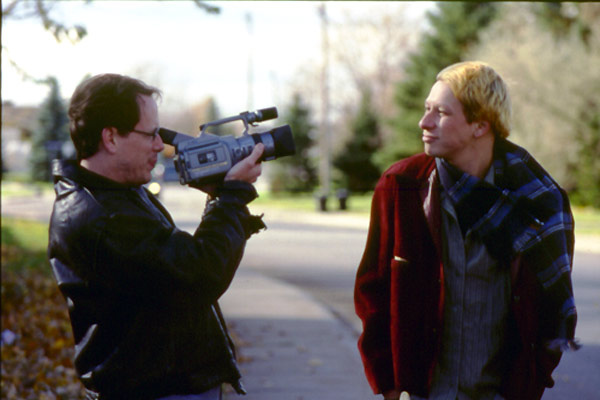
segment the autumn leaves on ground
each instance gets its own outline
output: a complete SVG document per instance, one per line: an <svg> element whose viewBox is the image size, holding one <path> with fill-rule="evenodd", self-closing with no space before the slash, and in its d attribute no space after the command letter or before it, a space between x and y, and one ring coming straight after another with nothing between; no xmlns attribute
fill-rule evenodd
<svg viewBox="0 0 600 400"><path fill-rule="evenodd" d="M73 368L73 340L65 301L59 291L53 278L45 254L47 226L33 222L15 220L3 217L1 255L2 266L1 283L1 330L2 342L1 349L2 365L1 398L9 400L49 400L53 399L70 400L83 398L83 387L79 382Z"/></svg>

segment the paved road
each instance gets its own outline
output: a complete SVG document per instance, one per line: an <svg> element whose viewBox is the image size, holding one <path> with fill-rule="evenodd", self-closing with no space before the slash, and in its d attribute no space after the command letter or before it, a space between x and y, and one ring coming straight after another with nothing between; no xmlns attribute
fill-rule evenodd
<svg viewBox="0 0 600 400"><path fill-rule="evenodd" d="M353 300L353 289L356 271L366 241L366 230L353 228L319 226L289 223L271 223L268 230L255 237L248 243L245 256L245 265L251 268L274 278L280 279L297 286L308 292L350 325L357 336L361 331L361 323L354 311Z"/></svg>

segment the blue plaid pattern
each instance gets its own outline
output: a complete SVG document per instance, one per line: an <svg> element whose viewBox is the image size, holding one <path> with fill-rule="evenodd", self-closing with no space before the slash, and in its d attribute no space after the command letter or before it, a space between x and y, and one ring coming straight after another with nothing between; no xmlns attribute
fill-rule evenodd
<svg viewBox="0 0 600 400"><path fill-rule="evenodd" d="M560 187L526 150L504 139L498 139L495 144L493 165L495 170L494 185L460 171L446 162L445 166L456 182L447 192L454 203L462 233L472 232L480 237L493 257L507 263L519 255L534 261L535 273L556 318L555 331L552 338L548 338L550 346L556 349L579 348L574 341L574 335L577 316L570 276L572 267L574 239L573 235L574 223L567 196Z"/></svg>

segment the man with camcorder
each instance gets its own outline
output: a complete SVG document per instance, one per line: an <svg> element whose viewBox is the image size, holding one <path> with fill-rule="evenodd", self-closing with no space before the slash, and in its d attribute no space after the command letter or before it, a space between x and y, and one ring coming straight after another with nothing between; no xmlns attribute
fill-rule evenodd
<svg viewBox="0 0 600 400"><path fill-rule="evenodd" d="M259 217L251 215L246 205L257 196L253 184L261 173L260 159L265 146L257 144L248 156L232 166L220 183L211 184L209 199L201 222L193 235L178 230L167 211L142 185L149 181L159 153L164 147L159 131L158 107L155 98L160 95L159 90L133 78L114 74L102 74L82 82L72 96L69 111L71 137L77 152L77 161L57 161L53 166L56 198L50 222L48 256L59 287L68 303L75 344L75 367L91 398L112 399L220 399L222 383L230 383L238 393L243 393L233 347L217 301L230 285L243 254L246 240L265 226Z"/></svg>

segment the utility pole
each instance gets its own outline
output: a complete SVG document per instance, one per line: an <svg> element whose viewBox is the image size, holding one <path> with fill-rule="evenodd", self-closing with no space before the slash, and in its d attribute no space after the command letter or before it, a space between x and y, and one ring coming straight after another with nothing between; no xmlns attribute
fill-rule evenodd
<svg viewBox="0 0 600 400"><path fill-rule="evenodd" d="M248 43L247 74L247 110L253 110L254 105L253 102L253 85L254 81L253 60L253 21L252 16L249 11L246 15L246 21L248 36Z"/></svg>
<svg viewBox="0 0 600 400"><path fill-rule="evenodd" d="M329 84L328 79L329 57L328 22L325 3L322 3L318 9L321 20L322 40L322 53L321 86L321 114L320 133L319 137L320 147L319 173L321 188L321 210L326 211L326 200L330 193L331 173L331 132L329 120Z"/></svg>

